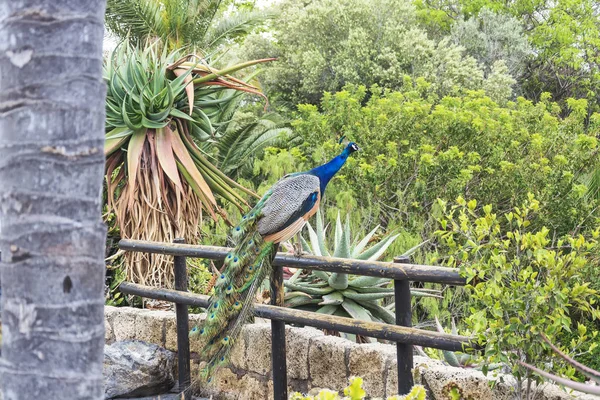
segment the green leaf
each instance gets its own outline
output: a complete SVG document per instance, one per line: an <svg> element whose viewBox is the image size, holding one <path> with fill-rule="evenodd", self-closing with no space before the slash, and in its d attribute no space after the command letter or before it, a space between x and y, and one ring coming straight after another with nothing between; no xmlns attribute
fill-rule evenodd
<svg viewBox="0 0 600 400"><path fill-rule="evenodd" d="M379 259L384 253L387 249L400 234L396 234L396 235L388 237L371 247L369 249L362 253L356 258L362 260L368 260L375 261Z"/></svg>

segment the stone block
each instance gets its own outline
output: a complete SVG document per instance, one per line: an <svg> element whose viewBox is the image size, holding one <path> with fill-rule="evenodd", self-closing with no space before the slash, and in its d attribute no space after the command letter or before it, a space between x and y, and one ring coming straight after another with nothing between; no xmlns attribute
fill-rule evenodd
<svg viewBox="0 0 600 400"><path fill-rule="evenodd" d="M314 328L295 328L286 326L286 344L287 364L288 378L301 379L305 380L309 378L308 358L311 339L324 336L323 332Z"/></svg>
<svg viewBox="0 0 600 400"><path fill-rule="evenodd" d="M472 398L480 400L507 400L513 398L512 396L501 396L500 393L494 393L488 384L488 380L480 371L469 369L458 368L441 365L428 365L427 367L419 366L419 371L423 384L429 389L431 397L438 399L450 399L449 391L455 386L461 394L461 398Z"/></svg>
<svg viewBox="0 0 600 400"><path fill-rule="evenodd" d="M136 316L135 323L135 339L158 345L164 348L165 344L165 319L172 313L168 311L161 311L139 310L141 312Z"/></svg>
<svg viewBox="0 0 600 400"><path fill-rule="evenodd" d="M266 387L267 395L266 399L269 400L274 400L273 386L273 382L274 381L270 380L267 383L267 389ZM294 386L290 384L290 380L288 375L288 397L292 395L291 394L295 392L299 392L304 395L306 395L306 390L302 390L297 388L294 388Z"/></svg>
<svg viewBox="0 0 600 400"><path fill-rule="evenodd" d="M269 375L271 368L271 335L270 324L264 324L249 324L243 327L242 333L245 337L246 343L246 354L247 370L262 375Z"/></svg>
<svg viewBox="0 0 600 400"><path fill-rule="evenodd" d="M135 320L137 315L144 312L144 310L137 309L129 307L119 307L116 312L114 312L112 319L112 324L115 341L131 340L135 339Z"/></svg>
<svg viewBox="0 0 600 400"><path fill-rule="evenodd" d="M346 354L352 347L359 346L343 338L331 336L324 336L311 339L309 350L309 375L311 379L310 387L320 387L329 388L335 390L342 390L348 383L348 378Z"/></svg>
<svg viewBox="0 0 600 400"><path fill-rule="evenodd" d="M176 321L175 314L171 312L171 315L165 317L164 323L165 331L165 348L172 351L177 351L177 338Z"/></svg>
<svg viewBox="0 0 600 400"><path fill-rule="evenodd" d="M113 307L106 306L105 309L104 325L105 327L105 342L106 344L110 344L114 342L115 340L114 332L113 330L112 323L114 315L114 311L110 309L115 308Z"/></svg>
<svg viewBox="0 0 600 400"><path fill-rule="evenodd" d="M246 352L247 344L247 331L241 330L239 337L235 341L232 349L230 355L230 361L232 366L238 369L246 370L247 366Z"/></svg>
<svg viewBox="0 0 600 400"><path fill-rule="evenodd" d="M365 344L354 346L350 349L349 362L348 366L351 376L359 376L363 378L363 387L370 396L379 397L383 397L385 393L385 378L387 370L387 366L396 355L395 349L392 346L378 343Z"/></svg>
<svg viewBox="0 0 600 400"><path fill-rule="evenodd" d="M265 400L267 397L267 384L259 379L248 374L239 377L228 368L221 368L215 374L210 384L199 384L196 388L196 392L203 396L210 397L220 400Z"/></svg>

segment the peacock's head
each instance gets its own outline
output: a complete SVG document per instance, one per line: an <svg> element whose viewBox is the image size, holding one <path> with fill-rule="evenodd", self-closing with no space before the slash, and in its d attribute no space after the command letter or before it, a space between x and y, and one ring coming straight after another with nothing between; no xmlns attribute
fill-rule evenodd
<svg viewBox="0 0 600 400"><path fill-rule="evenodd" d="M359 151L360 149L356 143L352 142L348 143L348 144L346 148L346 151L350 154L354 152Z"/></svg>

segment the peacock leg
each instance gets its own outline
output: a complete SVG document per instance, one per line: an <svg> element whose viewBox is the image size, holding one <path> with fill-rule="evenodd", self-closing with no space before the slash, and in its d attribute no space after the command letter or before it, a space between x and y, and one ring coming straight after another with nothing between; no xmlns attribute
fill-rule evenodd
<svg viewBox="0 0 600 400"><path fill-rule="evenodd" d="M295 238L293 246L294 250L294 256L299 257L306 253L303 249L300 237L301 233L299 232L293 237Z"/></svg>

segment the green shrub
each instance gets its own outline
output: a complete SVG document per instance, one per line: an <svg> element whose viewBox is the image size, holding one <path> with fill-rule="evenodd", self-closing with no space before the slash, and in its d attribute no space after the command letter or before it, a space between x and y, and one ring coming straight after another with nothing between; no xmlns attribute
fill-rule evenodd
<svg viewBox="0 0 600 400"><path fill-rule="evenodd" d="M496 209L506 211L522 203L530 191L541 202L535 224L547 226L552 235L560 236L571 231L582 232L595 228L594 210L599 206L598 198L586 196L588 189L582 177L599 167L597 132L600 128L600 114L593 114L588 126L586 100L570 100L574 112L567 118L559 118L560 107L546 99L536 104L521 98L502 107L479 91L469 92L460 96L444 98L438 102L426 93L427 81L406 79L402 90L393 92L371 88L372 96L367 100L365 86L350 86L335 94L326 93L322 102L322 111L311 105L299 105L298 117L292 124L297 133L305 139L302 149L309 159L308 165L320 164L340 150L337 141L342 133L358 143L362 150L330 184L327 195L328 209L346 209L351 197L356 216L365 221L381 221L385 225L394 224L410 231L429 234L431 209L437 198L454 199L460 195L478 199L483 204L493 204Z"/></svg>
<svg viewBox="0 0 600 400"><path fill-rule="evenodd" d="M527 385L526 398L530 398L530 382L539 379L517 362L521 361L541 366L553 360L551 348L539 337L542 332L553 342L566 332L574 334L567 346L570 352L594 350L589 341L597 335L575 319L576 314L597 320L599 316L597 292L589 287L590 283L582 272L589 261L590 252L597 248L600 228L592 232L588 238L581 235L554 238L546 227L533 228L540 204L531 193L526 200L510 212L497 215L488 204L479 211L475 200L467 201L459 197L456 205L450 206L444 201L439 201L439 237L447 255L446 264L458 268L467 281L465 302L467 327L484 347L483 361L487 363L507 363L518 382L518 394ZM574 369L562 368L560 372L573 376ZM583 348L584 342L590 348Z"/></svg>

